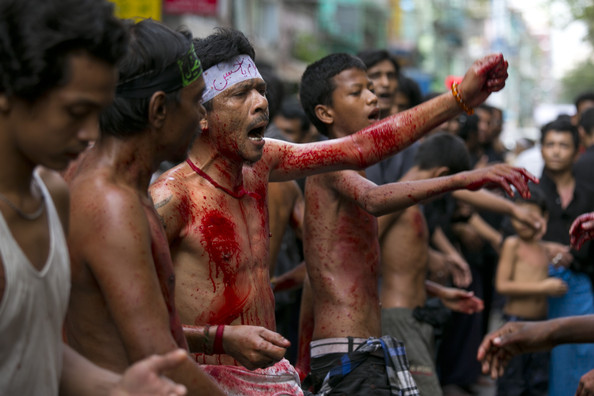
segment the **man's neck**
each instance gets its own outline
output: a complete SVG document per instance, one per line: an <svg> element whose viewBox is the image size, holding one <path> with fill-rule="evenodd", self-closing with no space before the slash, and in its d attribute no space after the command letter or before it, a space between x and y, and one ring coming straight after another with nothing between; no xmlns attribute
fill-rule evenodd
<svg viewBox="0 0 594 396"><path fill-rule="evenodd" d="M157 154L157 148L152 140L147 134L141 134L125 139L121 139L109 136L102 138L93 149L97 161L110 168L113 176L127 184L143 191L147 191L153 173L157 170L159 165L164 159L159 158Z"/></svg>
<svg viewBox="0 0 594 396"><path fill-rule="evenodd" d="M187 157L192 163L196 167L202 172L206 174L217 184L231 191L234 191L243 186L243 170L244 162L238 159L233 159L226 156L214 147L207 138L202 136L195 141Z"/></svg>
<svg viewBox="0 0 594 396"><path fill-rule="evenodd" d="M555 172L547 169L545 171L549 177L555 184L559 188L569 186L574 183L574 177L571 169L560 171Z"/></svg>

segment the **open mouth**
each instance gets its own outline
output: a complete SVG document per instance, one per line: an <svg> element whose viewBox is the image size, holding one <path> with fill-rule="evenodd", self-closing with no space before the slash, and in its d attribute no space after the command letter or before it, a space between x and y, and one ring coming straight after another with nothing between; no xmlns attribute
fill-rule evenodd
<svg viewBox="0 0 594 396"><path fill-rule="evenodd" d="M255 128L251 130L248 132L248 136L249 140L256 141L262 141L264 137L265 127L263 126L261 127Z"/></svg>
<svg viewBox="0 0 594 396"><path fill-rule="evenodd" d="M378 120L379 116L379 108L375 107L373 111L369 114L368 119L371 120L375 121Z"/></svg>

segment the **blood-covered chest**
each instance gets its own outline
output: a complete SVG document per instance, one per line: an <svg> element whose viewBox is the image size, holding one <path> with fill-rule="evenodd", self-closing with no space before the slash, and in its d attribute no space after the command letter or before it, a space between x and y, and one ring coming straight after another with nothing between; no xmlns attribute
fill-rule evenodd
<svg viewBox="0 0 594 396"><path fill-rule="evenodd" d="M190 227L188 236L202 253L205 259L212 264L226 268L233 267L237 268L246 265L267 262L269 238L268 233L268 224L266 206L253 197L246 196L239 200L233 198L220 200L215 204L204 205L194 218L194 224Z"/></svg>

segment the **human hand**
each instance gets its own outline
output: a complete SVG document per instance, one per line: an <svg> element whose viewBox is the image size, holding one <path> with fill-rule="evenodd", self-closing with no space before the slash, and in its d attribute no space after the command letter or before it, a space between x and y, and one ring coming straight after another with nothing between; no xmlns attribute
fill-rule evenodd
<svg viewBox="0 0 594 396"><path fill-rule="evenodd" d="M460 254L456 253L446 254L446 259L450 269L450 272L452 276L452 280L455 286L464 288L469 286L472 281L472 276L469 265L466 261Z"/></svg>
<svg viewBox="0 0 594 396"><path fill-rule="evenodd" d="M500 328L486 335L479 347L477 354L477 358L481 363L481 369L484 374L490 374L491 378L495 379L503 374L506 365L513 356L524 353L549 349L553 346L550 340L550 332L552 327L545 321L540 322L509 322Z"/></svg>
<svg viewBox="0 0 594 396"><path fill-rule="evenodd" d="M251 370L269 367L281 360L284 356L287 348L291 345L289 341L277 333L259 326L236 325L238 326L226 326L223 338L223 348L226 354L231 356L245 367Z"/></svg>
<svg viewBox="0 0 594 396"><path fill-rule="evenodd" d="M591 370L582 376L579 383L575 396L594 396L594 370Z"/></svg>
<svg viewBox="0 0 594 396"><path fill-rule="evenodd" d="M545 243L545 247L550 260L554 266L559 267L568 267L574 259L572 254L571 254L569 246L554 242L547 242Z"/></svg>
<svg viewBox="0 0 594 396"><path fill-rule="evenodd" d="M544 218L538 214L521 205L515 205L514 203L511 215L514 219L519 221L529 227L537 231L537 234L535 235L535 239L540 240L546 231L546 222Z"/></svg>
<svg viewBox="0 0 594 396"><path fill-rule="evenodd" d="M523 198L530 198L530 192L528 186L528 182L538 183L539 179L522 168L518 168L505 164L501 163L478 169L461 173L460 176L465 178L466 183L465 188L472 191L477 190L483 187L500 187L512 198L514 194L512 186L515 187Z"/></svg>
<svg viewBox="0 0 594 396"><path fill-rule="evenodd" d="M564 295L568 289L568 285L562 280L558 278L550 277L542 281L543 288L546 292L547 295L556 297Z"/></svg>
<svg viewBox="0 0 594 396"><path fill-rule="evenodd" d="M114 389L111 390L110 396L148 396L152 395L163 396L170 396L185 395L187 392L185 385L178 384L163 376L163 372L169 370L173 370L184 362L188 357L187 352L182 349L178 349L163 355L154 355L148 358L142 360L129 367L123 374L119 382Z"/></svg>
<svg viewBox="0 0 594 396"><path fill-rule="evenodd" d="M581 215L575 219L570 228L570 242L571 246L577 250L579 250L585 242L589 240L594 239L594 212Z"/></svg>
<svg viewBox="0 0 594 396"><path fill-rule="evenodd" d="M507 77L508 62L504 58L502 54L492 54L475 61L467 71L459 87L459 91L463 100L469 107L473 108L483 103L492 92L498 91L504 88Z"/></svg>
<svg viewBox="0 0 594 396"><path fill-rule="evenodd" d="M446 307L454 311L470 314L481 312L484 308L484 304L482 300L475 296L473 292L460 289L447 287L441 293L440 298L444 305Z"/></svg>

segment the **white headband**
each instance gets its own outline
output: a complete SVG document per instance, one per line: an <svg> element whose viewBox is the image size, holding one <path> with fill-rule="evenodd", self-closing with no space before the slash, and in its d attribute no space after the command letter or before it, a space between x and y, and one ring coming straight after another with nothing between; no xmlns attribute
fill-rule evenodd
<svg viewBox="0 0 594 396"><path fill-rule="evenodd" d="M205 84L205 89L202 98L202 103L206 103L213 98L228 88L240 82L255 78L262 78L256 66L251 58L247 55L239 55L226 62L222 62L211 67L203 73Z"/></svg>

